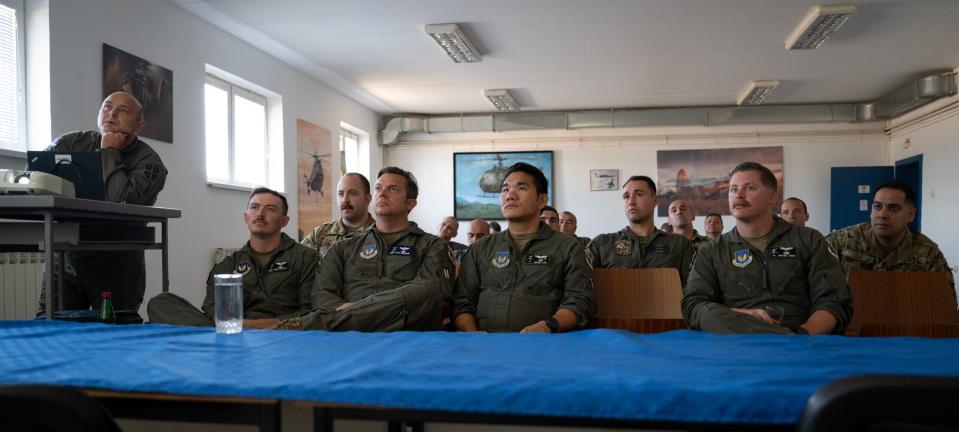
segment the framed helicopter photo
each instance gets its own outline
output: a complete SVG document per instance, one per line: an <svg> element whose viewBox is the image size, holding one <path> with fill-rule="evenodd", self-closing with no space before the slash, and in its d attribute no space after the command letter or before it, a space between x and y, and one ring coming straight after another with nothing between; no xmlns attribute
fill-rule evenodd
<svg viewBox="0 0 959 432"><path fill-rule="evenodd" d="M298 229L299 238L303 238L312 228L331 219L333 212L333 197L337 194L334 188L331 156L332 144L332 135L330 130L302 119L297 119L297 171Z"/></svg>
<svg viewBox="0 0 959 432"><path fill-rule="evenodd" d="M537 167L543 172L549 183L548 204L554 206L553 151L530 151L524 152L454 153L454 217L459 220L483 219L488 220L503 220L500 204L500 195L501 185L510 166L518 162L525 162Z"/></svg>

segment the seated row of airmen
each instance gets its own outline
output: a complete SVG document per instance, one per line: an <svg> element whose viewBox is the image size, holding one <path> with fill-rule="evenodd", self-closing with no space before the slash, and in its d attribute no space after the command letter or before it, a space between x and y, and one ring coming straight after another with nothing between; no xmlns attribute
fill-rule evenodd
<svg viewBox="0 0 959 432"><path fill-rule="evenodd" d="M215 305L213 274L243 273L244 325L250 328L380 331L457 329L462 331L535 332L557 333L587 328L597 312L591 268L677 268L683 286L682 315L689 328L720 333L831 334L841 332L851 319L852 301L845 275L852 269L896 271L943 271L952 273L936 243L907 227L916 214L914 193L908 185L893 181L875 189L870 221L834 232L825 238L816 230L804 227L805 204L791 198L782 212L793 224L773 214L779 201L776 176L760 163L742 162L731 171L728 200L736 225L723 235L720 215L707 216L707 238L692 230L693 215L685 202L675 201L669 207L672 234L655 227L653 215L658 203L655 182L645 175L628 178L621 194L628 224L622 230L588 239L575 236L575 216L547 207L548 181L539 169L523 162L510 167L501 186L500 205L509 228L495 234L484 220L469 224L469 247L450 241L456 233L456 221L448 217L439 228L442 237L426 233L408 218L417 203L418 185L412 173L393 166L381 169L372 188L363 174L349 173L341 178L337 190L341 217L313 229L300 243L281 232L289 221L285 196L264 187L253 190L243 216L251 234L247 243L212 267L201 309L171 293L159 294L147 304L151 322L205 326L213 324Z"/></svg>

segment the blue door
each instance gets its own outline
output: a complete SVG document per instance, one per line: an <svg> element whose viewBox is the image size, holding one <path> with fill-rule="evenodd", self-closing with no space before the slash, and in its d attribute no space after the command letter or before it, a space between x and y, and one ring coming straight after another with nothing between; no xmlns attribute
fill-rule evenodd
<svg viewBox="0 0 959 432"><path fill-rule="evenodd" d="M919 233L921 226L922 176L922 163L923 157L921 154L912 157L900 160L895 163L895 178L911 186L915 193L916 197L915 205L917 209L916 216L913 222L909 224L909 228Z"/></svg>
<svg viewBox="0 0 959 432"><path fill-rule="evenodd" d="M869 220L873 194L877 186L894 178L894 166L873 166L871 167L831 167L831 193L830 232Z"/></svg>

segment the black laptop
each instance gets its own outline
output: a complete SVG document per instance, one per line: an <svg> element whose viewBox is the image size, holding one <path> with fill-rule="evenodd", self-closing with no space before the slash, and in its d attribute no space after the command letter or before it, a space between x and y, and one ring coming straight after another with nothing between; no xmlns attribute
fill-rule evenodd
<svg viewBox="0 0 959 432"><path fill-rule="evenodd" d="M101 153L93 151L81 152L51 151L27 151L28 170L48 173L60 177L73 183L77 198L82 198L101 201L105 200Z"/></svg>

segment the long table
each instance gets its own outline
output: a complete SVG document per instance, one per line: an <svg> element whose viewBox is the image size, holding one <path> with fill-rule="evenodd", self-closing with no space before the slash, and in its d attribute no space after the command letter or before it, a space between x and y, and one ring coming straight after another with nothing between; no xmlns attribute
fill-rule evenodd
<svg viewBox="0 0 959 432"><path fill-rule="evenodd" d="M959 376L959 341L915 338L851 338L840 336L715 335L685 330L645 335L616 330L591 330L565 334L362 333L303 332L254 330L235 335L218 335L211 329L152 324L124 326L43 321L0 321L0 384L43 383L122 392L165 393L192 397L269 399L299 401L317 406L317 430L326 430L332 418L368 418L437 421L541 423L627 427L758 427L781 430L795 427L810 395L823 385L838 378L867 374Z"/></svg>
<svg viewBox="0 0 959 432"><path fill-rule="evenodd" d="M45 274L50 275L53 270L53 252L74 250L83 251L145 250L154 249L161 250L162 260L162 291L167 292L169 288L168 263L168 219L180 217L181 213L179 209L164 208L44 195L0 195L0 219L8 219L30 221L42 221L42 230L36 230L37 235L25 240L18 240L12 243L0 238L0 249L6 250L27 251L44 250ZM161 230L159 243L152 239L132 241L112 238L107 241L79 241L74 237L69 242L55 236L57 226L111 222L158 222ZM44 288L48 300L52 298L52 278L46 277ZM48 318L52 318L56 306L49 301L46 308ZM19 225L15 230L26 231L29 226ZM1 224L11 224L7 221Z"/></svg>

